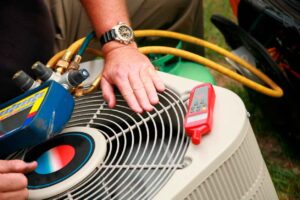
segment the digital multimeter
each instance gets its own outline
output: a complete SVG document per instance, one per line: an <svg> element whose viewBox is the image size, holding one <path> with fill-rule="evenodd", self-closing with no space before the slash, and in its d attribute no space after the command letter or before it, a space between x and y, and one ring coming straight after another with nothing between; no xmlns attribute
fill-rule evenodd
<svg viewBox="0 0 300 200"><path fill-rule="evenodd" d="M70 118L74 107L74 100L72 95L60 84L54 81L49 81L34 89L30 90L19 96L1 105L0 106L0 159L18 150L38 144L46 140L53 135L61 131Z"/></svg>
<svg viewBox="0 0 300 200"><path fill-rule="evenodd" d="M210 132L212 125L212 119L215 100L215 94L212 84L206 83L197 86L193 88L190 94L189 100L188 111L185 117L184 125L186 134L190 136L194 144L199 144L201 139L202 135Z"/></svg>

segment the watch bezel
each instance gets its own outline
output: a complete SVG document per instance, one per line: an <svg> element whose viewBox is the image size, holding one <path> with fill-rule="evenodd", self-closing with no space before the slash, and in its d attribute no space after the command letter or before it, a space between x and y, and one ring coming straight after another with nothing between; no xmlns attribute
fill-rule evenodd
<svg viewBox="0 0 300 200"><path fill-rule="evenodd" d="M131 27L124 23L121 22L119 23L113 28L115 31L115 33L117 36L115 39L122 43L127 44L131 43L132 41L133 43L134 38L133 29ZM130 32L130 36L128 38L123 36L120 32L120 28L123 28L121 27L126 27Z"/></svg>

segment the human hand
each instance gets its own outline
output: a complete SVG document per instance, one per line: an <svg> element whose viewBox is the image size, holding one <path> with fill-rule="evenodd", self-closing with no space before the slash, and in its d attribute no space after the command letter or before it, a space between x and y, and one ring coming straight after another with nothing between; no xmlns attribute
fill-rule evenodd
<svg viewBox="0 0 300 200"><path fill-rule="evenodd" d="M157 104L159 100L158 98L157 91L161 92L164 91L165 87L154 67L146 56L140 53L134 43L129 45L124 45L117 42L111 42L104 45L102 50L105 58L105 63L102 75L101 84L104 99L108 102L108 106L111 108L115 106L116 100L113 88L114 84L118 88L123 97L131 109L136 112L140 113L144 111L151 111L154 107L151 105Z"/></svg>
<svg viewBox="0 0 300 200"><path fill-rule="evenodd" d="M21 160L0 160L0 200L4 200L13 199L11 200L20 199L26 199L28 198L27 179L24 174L32 171L37 167L37 163L35 162L27 163Z"/></svg>

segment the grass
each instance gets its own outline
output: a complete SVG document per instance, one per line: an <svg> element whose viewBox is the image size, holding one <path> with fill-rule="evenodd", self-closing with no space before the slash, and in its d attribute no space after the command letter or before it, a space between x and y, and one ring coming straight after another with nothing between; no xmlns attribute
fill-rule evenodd
<svg viewBox="0 0 300 200"><path fill-rule="evenodd" d="M228 2L220 0L203 0L204 16L204 34L205 39L214 43L222 47L226 47L226 43L223 38L222 34L219 31L210 21L211 16L214 15L220 15L225 16L229 19L235 21L235 17L233 15L231 11L231 8ZM208 49L206 49L206 56L216 58L220 60L224 58L220 55L216 55L213 51L211 51Z"/></svg>
<svg viewBox="0 0 300 200"><path fill-rule="evenodd" d="M273 128L272 123L267 117L260 107L250 97L248 91L238 83L216 72L212 72L218 85L228 88L238 94L244 102L247 109L251 115L250 120L262 153L273 181L277 193L280 200L293 200L300 199L300 167L299 156L291 149L289 145L284 139L282 133L280 134L277 130ZM224 40L222 35L214 26L210 21L211 14L218 14L226 17L234 21L235 21L235 17L234 17L228 0L225 1L221 0L204 0L204 26L205 34L204 39L216 44L224 48L229 49ZM227 65L222 56L218 55L214 52L206 50L205 55L210 59L225 65Z"/></svg>

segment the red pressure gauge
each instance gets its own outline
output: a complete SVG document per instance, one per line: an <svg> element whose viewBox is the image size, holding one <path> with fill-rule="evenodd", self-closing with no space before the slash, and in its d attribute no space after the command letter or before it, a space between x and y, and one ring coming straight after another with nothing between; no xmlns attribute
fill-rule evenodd
<svg viewBox="0 0 300 200"><path fill-rule="evenodd" d="M188 111L185 117L184 125L185 129L187 135L191 137L193 144L199 144L201 139L202 135L206 134L210 132L212 127L212 122L213 112L215 100L215 94L212 84L206 83L197 86L193 88L190 94L189 100Z"/></svg>

